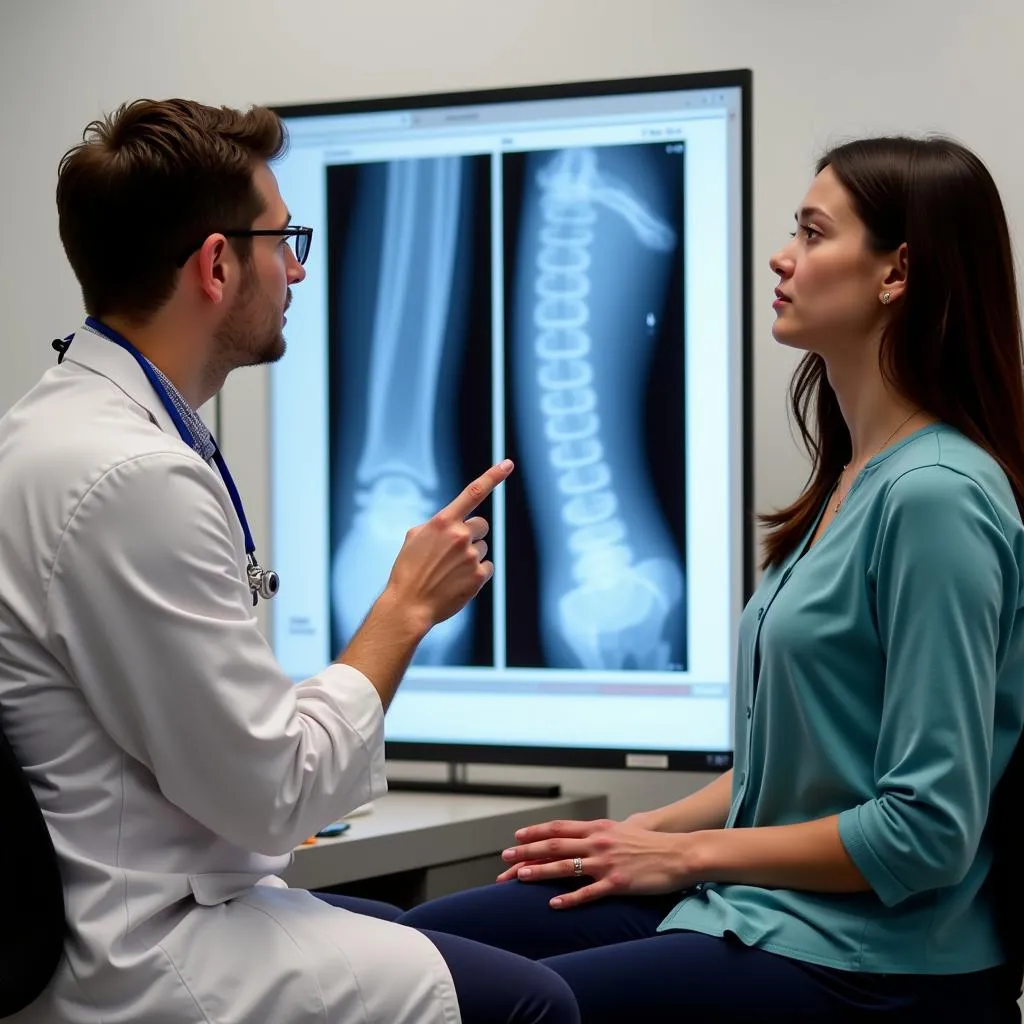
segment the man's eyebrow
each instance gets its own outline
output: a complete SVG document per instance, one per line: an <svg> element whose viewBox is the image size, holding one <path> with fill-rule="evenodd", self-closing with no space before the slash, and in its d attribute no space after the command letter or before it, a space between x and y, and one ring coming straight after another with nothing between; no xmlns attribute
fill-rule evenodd
<svg viewBox="0 0 1024 1024"><path fill-rule="evenodd" d="M285 228L289 226L291 222L292 216L289 212L286 211L285 219L281 227Z"/></svg>

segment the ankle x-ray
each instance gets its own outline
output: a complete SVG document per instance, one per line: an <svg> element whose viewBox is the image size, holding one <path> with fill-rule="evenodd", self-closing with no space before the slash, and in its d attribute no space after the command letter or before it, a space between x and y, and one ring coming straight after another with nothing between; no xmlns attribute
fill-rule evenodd
<svg viewBox="0 0 1024 1024"><path fill-rule="evenodd" d="M508 454L518 467L502 490L500 516L487 506L497 558L495 580L463 612L430 632L414 664L601 670L671 670L687 666L684 356L683 146L631 145L509 153L494 163L489 155L411 159L327 167L329 362L330 607L334 650L347 643L384 585L407 530L427 518L492 461Z"/></svg>

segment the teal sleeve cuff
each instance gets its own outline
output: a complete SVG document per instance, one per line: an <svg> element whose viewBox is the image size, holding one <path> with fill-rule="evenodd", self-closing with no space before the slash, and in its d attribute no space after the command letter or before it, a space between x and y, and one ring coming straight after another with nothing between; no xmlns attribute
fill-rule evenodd
<svg viewBox="0 0 1024 1024"><path fill-rule="evenodd" d="M871 846L865 831L865 817L869 817L872 805L866 804L841 812L838 817L838 831L842 842L855 865L884 905L893 906L913 895L915 891L910 889L896 877Z"/></svg>

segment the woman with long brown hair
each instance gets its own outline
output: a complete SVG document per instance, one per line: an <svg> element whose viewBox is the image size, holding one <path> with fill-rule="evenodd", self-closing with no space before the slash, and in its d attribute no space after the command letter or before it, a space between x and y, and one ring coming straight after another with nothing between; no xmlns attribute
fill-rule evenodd
<svg viewBox="0 0 1024 1024"><path fill-rule="evenodd" d="M401 918L407 924L465 935L541 960L570 983L585 1021L841 1021L876 1017L902 1022L1014 1020L1019 951L998 913L1010 900L1006 778L1024 721L1024 384L1016 284L1007 223L996 186L979 158L952 140L880 138L851 142L827 152L798 211L794 236L770 261L777 276L775 339L806 352L792 383L794 416L813 460L808 484L790 507L765 515L764 574L741 619L738 641L734 769L684 801L622 821L545 823L519 832L500 884L426 904Z"/></svg>

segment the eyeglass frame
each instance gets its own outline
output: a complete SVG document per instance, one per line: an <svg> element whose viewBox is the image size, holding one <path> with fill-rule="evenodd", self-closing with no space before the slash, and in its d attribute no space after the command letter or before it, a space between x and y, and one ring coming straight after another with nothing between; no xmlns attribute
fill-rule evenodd
<svg viewBox="0 0 1024 1024"><path fill-rule="evenodd" d="M271 228L259 229L254 228L246 229L232 229L217 231L210 234L220 233L226 237L244 237L273 236L290 237L304 241L304 248L298 241L293 249L293 253L299 265L304 265L310 252L313 231L311 227L291 225L278 229ZM178 268L183 267L191 256L206 240L193 246L177 263Z"/></svg>

